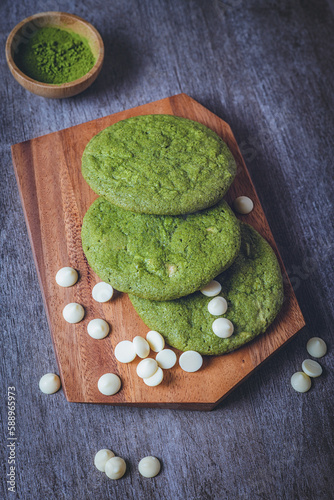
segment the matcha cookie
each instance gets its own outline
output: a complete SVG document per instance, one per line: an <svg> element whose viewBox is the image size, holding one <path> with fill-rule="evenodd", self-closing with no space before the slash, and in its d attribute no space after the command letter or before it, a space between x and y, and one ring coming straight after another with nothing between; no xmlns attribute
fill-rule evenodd
<svg viewBox="0 0 334 500"><path fill-rule="evenodd" d="M82 231L82 243L84 252L91 267L103 281L108 282L118 290L154 300L171 300L194 292L209 282L213 277L232 264L238 254L240 246L240 224L225 201L212 208L193 214L182 216L157 216L134 213L115 206L100 196L91 206L84 217Z"/></svg>
<svg viewBox="0 0 334 500"><path fill-rule="evenodd" d="M102 195L112 203L125 209L140 213L164 215L176 215L194 212L211 206L220 201L232 182L236 173L236 164L231 152L223 141L215 132L198 122L170 115L145 115L131 118L121 121L107 128L92 138L86 147L82 159L82 173L86 181L97 194Z"/></svg>
<svg viewBox="0 0 334 500"><path fill-rule="evenodd" d="M228 338L219 338L212 332L212 322L219 317L211 315L208 310L208 303L213 299L198 292L178 300L158 302L141 299L130 294L130 298L137 312L149 328L159 331L165 338L168 344L183 351L194 350L202 354L215 355L229 352L238 348L266 330L275 318L283 303L283 288L281 272L275 254L267 242L252 228L245 224L241 224L241 233L242 239L240 253L232 266L216 278L222 286L221 296L227 300L228 306L226 313L222 316L230 320L234 326L234 333Z"/></svg>

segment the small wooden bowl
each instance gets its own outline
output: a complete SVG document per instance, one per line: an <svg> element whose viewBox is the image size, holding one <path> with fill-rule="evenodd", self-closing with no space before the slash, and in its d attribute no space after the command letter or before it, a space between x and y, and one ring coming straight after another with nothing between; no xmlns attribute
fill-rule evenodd
<svg viewBox="0 0 334 500"><path fill-rule="evenodd" d="M6 44L6 59L11 72L14 77L24 88L33 93L43 97L52 98L66 98L78 94L88 88L96 79L102 67L104 56L104 47L102 39L99 33L92 25L76 15L60 12L47 12L36 14L25 19L14 28L9 35ZM69 83L57 84L49 84L37 81L24 74L16 65L14 61L14 54L18 49L20 44L26 43L30 36L38 29L43 27L54 27L68 29L86 38L93 54L96 59L96 62L89 72L82 77Z"/></svg>

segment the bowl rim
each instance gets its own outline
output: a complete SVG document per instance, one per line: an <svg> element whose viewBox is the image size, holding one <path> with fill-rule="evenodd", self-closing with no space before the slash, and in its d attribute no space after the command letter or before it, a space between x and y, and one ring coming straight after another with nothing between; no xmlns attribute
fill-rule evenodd
<svg viewBox="0 0 334 500"><path fill-rule="evenodd" d="M37 13L24 19L13 28L7 37L5 49L7 63L12 72L26 81L40 88L57 89L61 89L72 88L83 83L84 82L100 71L104 58L104 45L102 37L96 28L89 22L77 15L60 11L49 11ZM99 53L96 61L92 68L88 72L78 79L60 84L51 84L32 79L18 68L14 61L11 50L13 41L15 36L24 25L29 23L34 20L42 18L47 16L51 17L55 15L63 16L80 21L88 27L92 31L98 42L99 48Z"/></svg>

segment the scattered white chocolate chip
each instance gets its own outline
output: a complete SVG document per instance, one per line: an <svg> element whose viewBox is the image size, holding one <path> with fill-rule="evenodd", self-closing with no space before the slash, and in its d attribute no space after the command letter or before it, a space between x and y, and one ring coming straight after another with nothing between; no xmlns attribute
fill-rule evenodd
<svg viewBox="0 0 334 500"><path fill-rule="evenodd" d="M311 380L309 376L306 373L302 372L297 372L292 375L290 382L294 390L301 393L307 392L311 387Z"/></svg>
<svg viewBox="0 0 334 500"><path fill-rule="evenodd" d="M140 358L145 358L149 355L150 351L150 346L148 342L142 337L140 336L136 336L133 340L133 344L135 352Z"/></svg>
<svg viewBox="0 0 334 500"><path fill-rule="evenodd" d="M110 284L103 282L99 282L93 287L92 294L93 299L97 301L98 302L103 303L108 301L112 298L113 294L113 288Z"/></svg>
<svg viewBox="0 0 334 500"><path fill-rule="evenodd" d="M135 359L136 355L135 349L133 343L130 341L126 340L120 342L116 345L114 353L117 360L122 363L129 363L133 361Z"/></svg>
<svg viewBox="0 0 334 500"><path fill-rule="evenodd" d="M109 331L109 325L105 320L96 318L90 321L87 326L87 331L90 336L95 339L102 339L106 337L108 335Z"/></svg>
<svg viewBox="0 0 334 500"><path fill-rule="evenodd" d="M156 361L157 361L160 368L164 369L168 369L172 368L176 364L177 358L175 352L169 349L164 349L156 354Z"/></svg>
<svg viewBox="0 0 334 500"><path fill-rule="evenodd" d="M208 310L210 314L217 316L224 314L227 310L227 302L225 298L220 296L212 299L208 304Z"/></svg>
<svg viewBox="0 0 334 500"><path fill-rule="evenodd" d="M115 394L120 390L121 386L121 382L120 378L116 375L112 373L106 373L99 378L98 383L98 388L101 393L107 396L113 395Z"/></svg>
<svg viewBox="0 0 334 500"><path fill-rule="evenodd" d="M139 472L143 477L150 478L154 477L159 474L161 467L160 461L155 457L151 456L147 456L140 460L138 467Z"/></svg>
<svg viewBox="0 0 334 500"><path fill-rule="evenodd" d="M248 214L253 210L254 206L253 202L249 197L245 196L240 196L235 199L233 203L233 207L235 211L241 214Z"/></svg>
<svg viewBox="0 0 334 500"><path fill-rule="evenodd" d="M94 458L94 464L97 469L102 472L105 472L105 466L107 461L111 458L115 456L113 452L111 450L107 449L100 449L96 454Z"/></svg>
<svg viewBox="0 0 334 500"><path fill-rule="evenodd" d="M163 378L163 371L159 366L157 370L153 375L152 375L149 377L143 378L144 383L148 386L153 387L157 386L162 382Z"/></svg>
<svg viewBox="0 0 334 500"><path fill-rule="evenodd" d="M182 353L179 359L179 364L182 370L186 371L187 372L194 372L198 371L201 367L203 363L203 360L202 355L195 351L187 351L183 353Z"/></svg>
<svg viewBox="0 0 334 500"><path fill-rule="evenodd" d="M213 333L217 336L221 338L227 338L231 336L233 334L234 330L234 326L231 321L226 318L218 318L213 322L212 327Z"/></svg>
<svg viewBox="0 0 334 500"><path fill-rule="evenodd" d="M118 457L114 456L107 461L105 465L105 472L107 476L111 479L115 479L113 480L120 479L125 474L126 470L126 464L124 460L120 457Z"/></svg>
<svg viewBox="0 0 334 500"><path fill-rule="evenodd" d="M85 310L84 310L83 306L77 303L69 303L64 307L63 312L63 316L65 320L69 323L73 323L72 324L80 322L83 318L85 314Z"/></svg>
<svg viewBox="0 0 334 500"><path fill-rule="evenodd" d="M157 361L151 358L146 358L139 362L139 363L136 370L137 371L137 375L141 378L148 378L155 374L159 367Z"/></svg>
<svg viewBox="0 0 334 500"><path fill-rule="evenodd" d="M313 357L320 358L324 356L327 352L327 346L323 339L322 339L318 337L312 337L307 343L307 344L306 348L309 354Z"/></svg>
<svg viewBox="0 0 334 500"><path fill-rule="evenodd" d="M322 369L321 365L317 362L313 360L307 359L305 359L302 364L302 368L303 372L307 374L310 377L314 378L319 377L322 373Z"/></svg>
<svg viewBox="0 0 334 500"><path fill-rule="evenodd" d="M41 378L39 382L39 387L42 392L46 394L52 394L56 392L60 389L61 385L61 382L59 376L55 374L51 373L48 373L41 377Z"/></svg>
<svg viewBox="0 0 334 500"><path fill-rule="evenodd" d="M213 279L210 283L200 290L202 294L209 297L213 297L219 294L220 293L222 288L220 283L218 281L214 280Z"/></svg>
<svg viewBox="0 0 334 500"><path fill-rule="evenodd" d="M78 274L76 270L70 267L62 267L57 273L55 278L58 285L62 287L70 287L74 285L77 282L78 278Z"/></svg>
<svg viewBox="0 0 334 500"><path fill-rule="evenodd" d="M160 351L164 348L165 344L165 342L164 338L161 334L156 331L149 331L146 336L146 339L149 344L150 348L155 352L159 352Z"/></svg>

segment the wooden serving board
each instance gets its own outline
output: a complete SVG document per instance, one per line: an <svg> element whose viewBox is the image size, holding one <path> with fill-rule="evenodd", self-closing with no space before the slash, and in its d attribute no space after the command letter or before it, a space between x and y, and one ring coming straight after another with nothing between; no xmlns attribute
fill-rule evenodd
<svg viewBox="0 0 334 500"><path fill-rule="evenodd" d="M238 166L238 174L226 197L230 204L236 196L247 195L254 201L255 207L251 214L240 217L263 235L275 250L284 273L284 267L265 216L230 126L184 93L24 142L12 146L13 161L31 244L66 399L71 402L103 403L119 405L208 410L212 409L263 362L297 333L305 323L290 282L285 279L285 300L281 312L267 332L239 350L223 356L204 357L202 370L192 374L183 372L177 364L173 369L164 371L164 381L160 386L152 388L146 386L136 374L136 369L139 359L127 365L119 363L112 354L119 340L130 339L137 335L145 336L148 330L133 308L126 294L118 293L109 303L99 304L92 299L91 290L99 279L89 267L82 250L80 235L83 216L96 197L81 175L81 156L88 141L102 129L120 120L137 115L160 113L171 114L195 120L208 126L221 136L233 153ZM108 397L98 392L97 383L100 376L108 371L116 373L122 378L122 389L116 395ZM94 318L105 318L111 326L111 333L104 340L94 340L86 333L87 323ZM77 284L70 288L60 288L55 281L56 272L63 266L72 266L80 272L80 278ZM85 307L86 313L84 320L77 325L66 323L62 316L63 307L70 302L79 302Z"/></svg>

